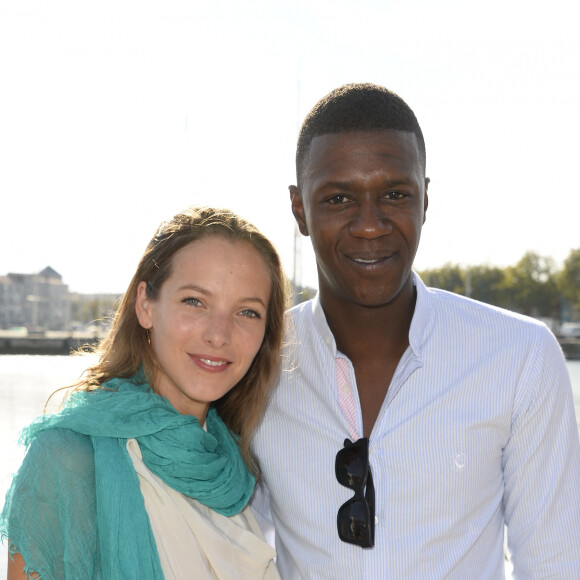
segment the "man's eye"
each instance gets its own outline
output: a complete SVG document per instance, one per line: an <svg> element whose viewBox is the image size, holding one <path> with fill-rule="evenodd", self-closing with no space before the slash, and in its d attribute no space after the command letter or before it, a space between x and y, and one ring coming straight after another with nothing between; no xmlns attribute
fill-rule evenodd
<svg viewBox="0 0 580 580"><path fill-rule="evenodd" d="M385 193L383 197L390 200L396 200L404 198L406 194L404 192L398 191L391 191L386 193Z"/></svg>
<svg viewBox="0 0 580 580"><path fill-rule="evenodd" d="M345 195L341 194L337 194L329 198L328 201L330 204L337 205L344 203L349 200L348 199Z"/></svg>

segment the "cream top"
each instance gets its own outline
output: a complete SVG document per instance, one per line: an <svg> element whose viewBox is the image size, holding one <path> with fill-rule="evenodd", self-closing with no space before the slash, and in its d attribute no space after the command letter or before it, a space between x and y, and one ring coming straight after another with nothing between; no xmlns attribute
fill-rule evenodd
<svg viewBox="0 0 580 580"><path fill-rule="evenodd" d="M140 485L166 580L182 580L188 578L204 579L237 580L255 579L276 580L280 578L274 562L275 552L265 541L258 525L249 507L233 517L227 517L216 512L195 500L187 497L168 486L144 465L138 442L130 438L127 442L127 449L139 478Z"/></svg>

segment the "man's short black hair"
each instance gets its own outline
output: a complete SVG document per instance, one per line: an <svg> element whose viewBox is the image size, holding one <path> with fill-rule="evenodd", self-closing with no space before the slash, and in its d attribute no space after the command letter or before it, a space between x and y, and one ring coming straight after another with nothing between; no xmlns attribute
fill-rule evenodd
<svg viewBox="0 0 580 580"><path fill-rule="evenodd" d="M317 103L306 117L302 125L298 139L296 157L297 184L300 188L301 177L306 163L311 143L314 137L328 134L361 131L386 130L390 129L411 132L416 136L421 161L424 173L426 166L426 153L423 135L416 117L410 107L396 94L381 86L369 83L350 83L332 91Z"/></svg>

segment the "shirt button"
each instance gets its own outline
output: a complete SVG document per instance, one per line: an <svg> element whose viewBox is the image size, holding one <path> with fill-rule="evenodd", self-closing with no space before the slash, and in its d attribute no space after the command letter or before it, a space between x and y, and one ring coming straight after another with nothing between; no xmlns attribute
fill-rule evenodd
<svg viewBox="0 0 580 580"><path fill-rule="evenodd" d="M375 524L378 524L379 522L378 516L375 516Z"/></svg>
<svg viewBox="0 0 580 580"><path fill-rule="evenodd" d="M351 392L351 385L347 383L343 385L342 388L343 393L348 394Z"/></svg>

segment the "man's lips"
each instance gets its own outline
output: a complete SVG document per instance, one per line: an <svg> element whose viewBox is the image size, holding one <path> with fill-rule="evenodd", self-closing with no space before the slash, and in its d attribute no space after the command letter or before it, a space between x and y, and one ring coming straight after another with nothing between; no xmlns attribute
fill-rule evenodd
<svg viewBox="0 0 580 580"><path fill-rule="evenodd" d="M370 265L378 263L383 260L387 258L386 257L384 258L377 258L369 259L357 258L353 258L351 259L357 263L359 263L365 265Z"/></svg>
<svg viewBox="0 0 580 580"><path fill-rule="evenodd" d="M379 255L375 254L371 255L367 254L366 255L346 254L346 257L358 264L365 265L374 265L389 260L393 255L393 253L385 253Z"/></svg>

